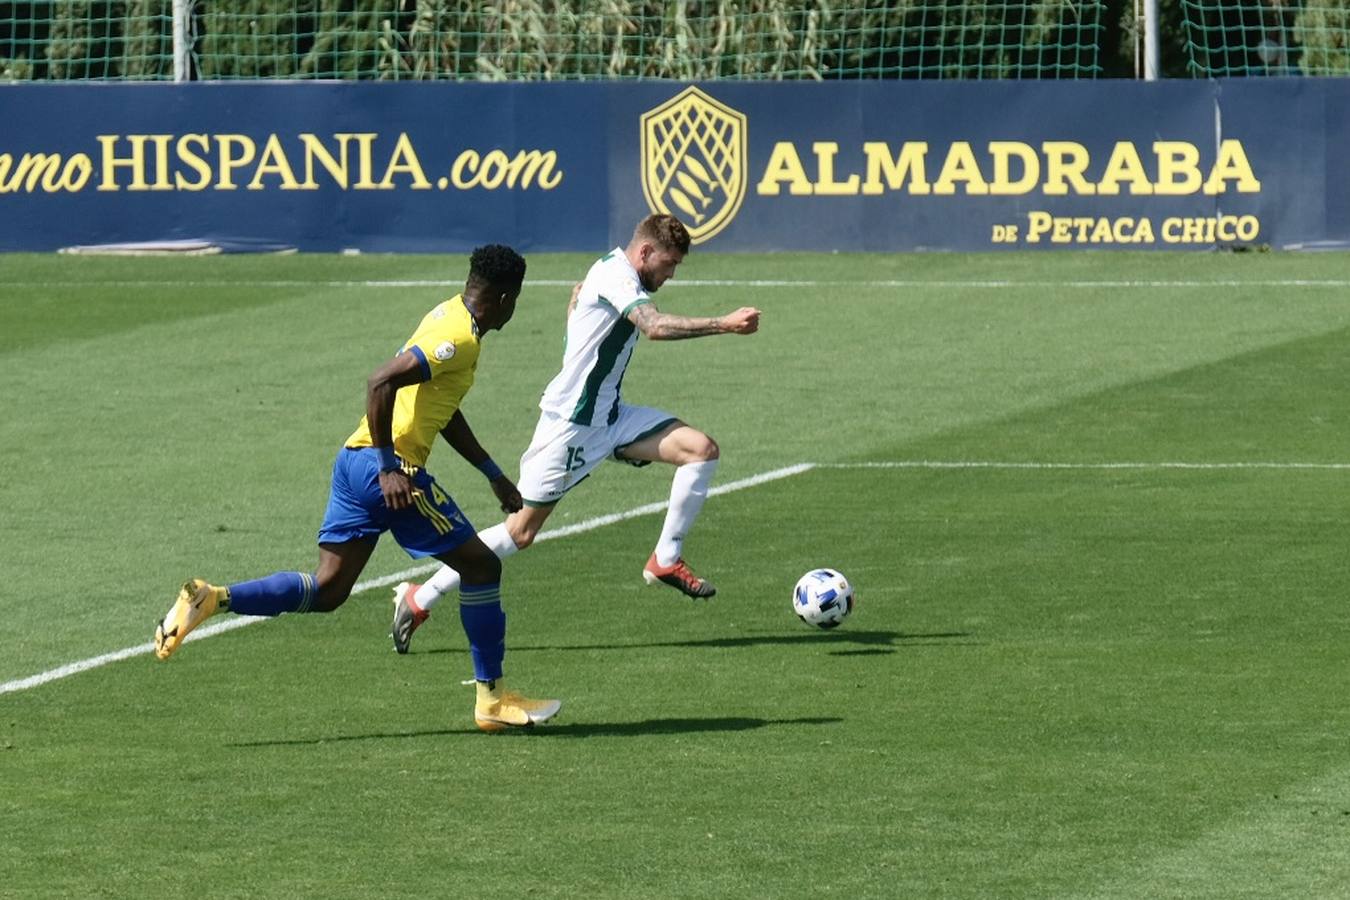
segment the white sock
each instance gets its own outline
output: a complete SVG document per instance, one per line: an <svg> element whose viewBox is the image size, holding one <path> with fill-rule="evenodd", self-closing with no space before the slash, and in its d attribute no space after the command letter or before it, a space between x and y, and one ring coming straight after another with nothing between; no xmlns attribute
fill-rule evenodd
<svg viewBox="0 0 1350 900"><path fill-rule="evenodd" d="M682 557L682 540L698 515L707 497L709 487L718 463L718 458L679 466L675 471L668 510L660 537L655 549L658 565L669 566Z"/></svg>
<svg viewBox="0 0 1350 900"><path fill-rule="evenodd" d="M451 567L443 565L424 584L420 586L413 596L414 603L424 611L428 611L438 603L442 597L458 588L461 582L460 574ZM478 537L499 559L503 559L515 553L518 549L503 522L479 532Z"/></svg>

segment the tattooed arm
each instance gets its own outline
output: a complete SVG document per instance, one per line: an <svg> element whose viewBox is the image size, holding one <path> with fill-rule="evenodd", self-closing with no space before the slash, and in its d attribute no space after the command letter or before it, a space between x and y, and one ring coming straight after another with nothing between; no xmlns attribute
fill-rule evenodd
<svg viewBox="0 0 1350 900"><path fill-rule="evenodd" d="M663 313L650 303L644 303L630 311L628 317L643 335L652 340L678 340L723 333L750 334L755 332L759 326L760 310L746 306L721 317L689 317Z"/></svg>

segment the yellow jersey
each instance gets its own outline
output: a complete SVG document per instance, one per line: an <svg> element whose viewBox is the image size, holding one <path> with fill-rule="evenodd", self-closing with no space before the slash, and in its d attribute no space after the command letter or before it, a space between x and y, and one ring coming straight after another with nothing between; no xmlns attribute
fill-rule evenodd
<svg viewBox="0 0 1350 900"><path fill-rule="evenodd" d="M464 304L462 295L457 295L429 311L400 352L412 352L419 358L425 378L422 382L399 389L396 395L392 423L395 451L406 464L423 467L436 438L458 409L463 398L473 383L480 350L480 336L475 322ZM364 415L357 429L347 440L345 446L355 448L372 446L368 420Z"/></svg>

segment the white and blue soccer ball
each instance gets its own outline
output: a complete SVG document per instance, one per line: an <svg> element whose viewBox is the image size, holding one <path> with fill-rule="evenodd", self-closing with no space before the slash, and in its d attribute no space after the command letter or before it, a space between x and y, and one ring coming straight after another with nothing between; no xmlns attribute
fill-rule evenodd
<svg viewBox="0 0 1350 900"><path fill-rule="evenodd" d="M798 580L793 593L793 611L806 624L823 629L834 629L852 612L855 602L855 590L846 577L836 570L821 567L808 572Z"/></svg>

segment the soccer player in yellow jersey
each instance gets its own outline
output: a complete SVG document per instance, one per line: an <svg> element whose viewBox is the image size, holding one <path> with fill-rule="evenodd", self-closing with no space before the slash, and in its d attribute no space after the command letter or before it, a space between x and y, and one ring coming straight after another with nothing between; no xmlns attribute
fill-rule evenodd
<svg viewBox="0 0 1350 900"><path fill-rule="evenodd" d="M399 354L372 373L367 382L366 415L337 455L326 514L318 535L319 563L315 573L280 572L261 579L219 586L195 578L183 585L174 604L155 631L156 657L166 660L198 624L219 611L271 617L285 612L328 612L344 604L383 532L389 531L412 558L432 557L462 573L461 620L469 642L478 688L474 720L485 732L524 727L550 719L561 706L557 700L532 700L504 689L502 681L506 620L500 600L501 561L482 542L455 503L423 467L438 434L488 478L504 512L519 511L522 496L475 438L459 407L473 380L484 334L502 328L513 316L526 268L525 260L510 247L490 244L473 251L465 290L428 313Z"/></svg>

